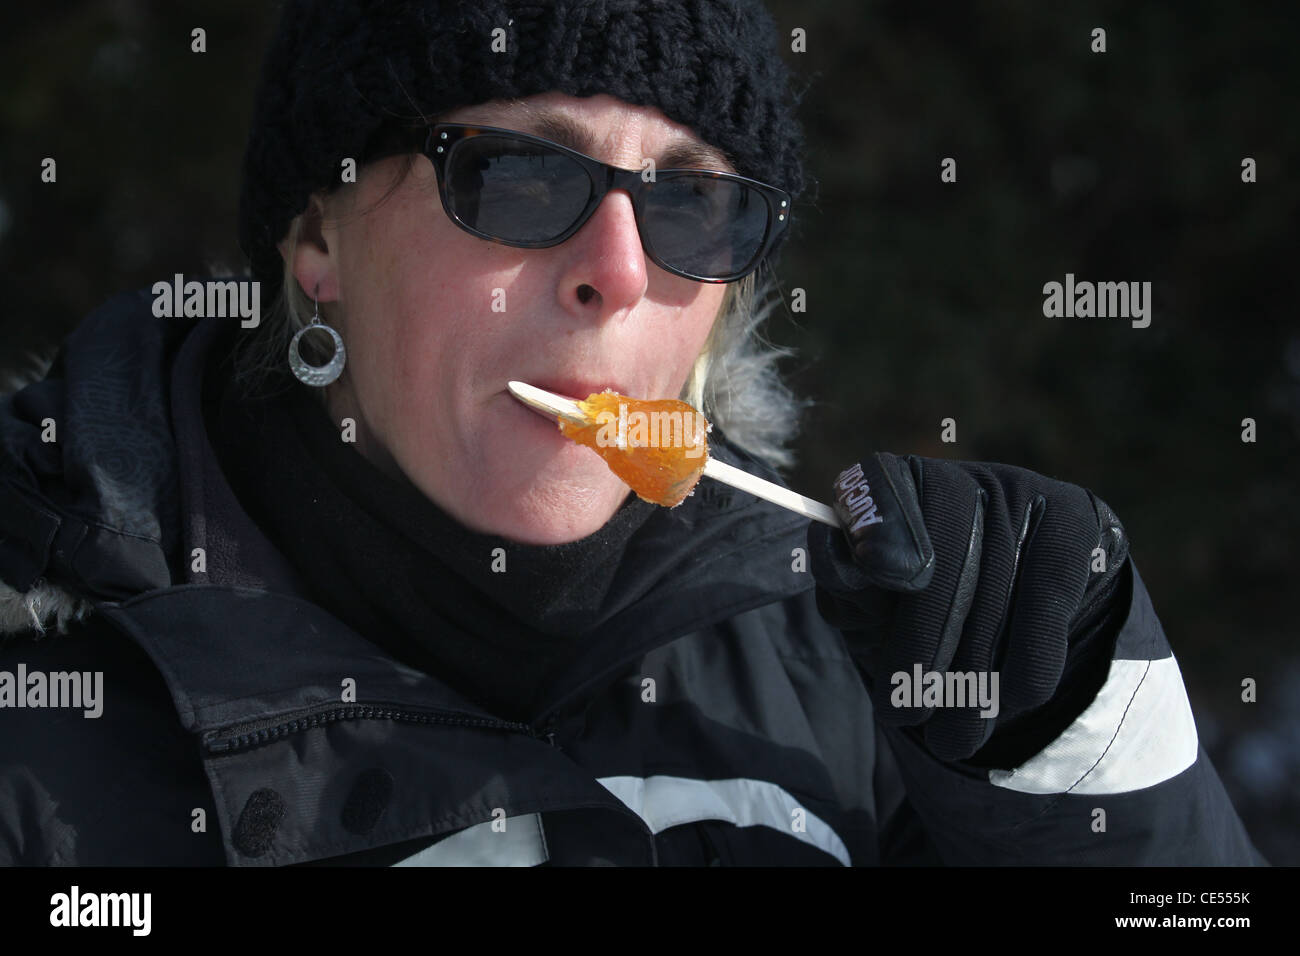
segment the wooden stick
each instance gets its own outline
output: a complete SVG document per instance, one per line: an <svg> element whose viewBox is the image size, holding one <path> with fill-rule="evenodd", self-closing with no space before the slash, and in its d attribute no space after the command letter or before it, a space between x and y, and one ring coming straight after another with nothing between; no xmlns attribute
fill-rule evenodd
<svg viewBox="0 0 1300 956"><path fill-rule="evenodd" d="M717 459L710 457L707 462L703 474L714 479L749 493L794 512L836 528L842 527L833 509L827 505L751 474Z"/></svg>
<svg viewBox="0 0 1300 956"><path fill-rule="evenodd" d="M508 386L514 397L526 405L548 417L562 417L577 425L587 425L587 418L578 407L576 402L550 392L519 381L509 381Z"/></svg>
<svg viewBox="0 0 1300 956"><path fill-rule="evenodd" d="M841 524L832 508L823 503L811 499L714 458L709 457L702 474L811 519L839 529ZM512 381L507 385L514 396L532 409L548 417L560 417L580 425L587 424L587 420L574 401L522 382Z"/></svg>

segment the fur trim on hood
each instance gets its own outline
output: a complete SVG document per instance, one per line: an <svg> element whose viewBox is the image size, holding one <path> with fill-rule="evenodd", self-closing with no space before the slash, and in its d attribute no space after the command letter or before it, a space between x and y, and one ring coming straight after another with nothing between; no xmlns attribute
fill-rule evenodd
<svg viewBox="0 0 1300 956"><path fill-rule="evenodd" d="M42 635L52 626L59 633L66 633L69 624L84 619L94 608L93 602L68 590L52 585L41 578L27 592L20 592L0 579L0 636L22 634L34 631ZM21 367L0 374L0 402L21 389L45 378L57 354L57 348L50 348L46 354L30 353Z"/></svg>
<svg viewBox="0 0 1300 956"><path fill-rule="evenodd" d="M150 289L116 295L82 321L51 353L20 356L0 382L0 594L0 633L62 631L106 600L114 601L173 583L170 568L180 538L178 456L170 423L170 374L176 350L197 323L184 320L161 320L152 314ZM46 439L47 420L58 428L56 437Z"/></svg>
<svg viewBox="0 0 1300 956"><path fill-rule="evenodd" d="M27 592L22 594L0 580L0 635L22 634L34 630L42 635L52 625L58 633L66 633L68 624L84 619L93 609L94 605L89 601L71 592L40 581Z"/></svg>

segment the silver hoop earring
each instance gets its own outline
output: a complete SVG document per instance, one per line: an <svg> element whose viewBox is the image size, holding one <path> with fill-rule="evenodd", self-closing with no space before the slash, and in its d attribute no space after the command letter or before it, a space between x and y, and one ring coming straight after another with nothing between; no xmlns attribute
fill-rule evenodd
<svg viewBox="0 0 1300 956"><path fill-rule="evenodd" d="M311 323L298 331L291 340L288 351L289 364L294 376L308 386L319 387L329 385L338 379L342 372L346 361L346 352L342 338L337 331L320 321L318 301L316 302L314 315ZM319 329L326 332L332 337L334 345L334 354L326 364L319 366L310 365L299 354L299 343L304 334L314 329Z"/></svg>

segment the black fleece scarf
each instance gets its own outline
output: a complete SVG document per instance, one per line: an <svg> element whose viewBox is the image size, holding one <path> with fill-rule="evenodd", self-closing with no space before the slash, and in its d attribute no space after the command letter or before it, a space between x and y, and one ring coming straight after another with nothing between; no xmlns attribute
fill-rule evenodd
<svg viewBox="0 0 1300 956"><path fill-rule="evenodd" d="M320 402L301 384L270 400L248 401L231 382L209 420L210 440L241 503L308 584L311 598L397 658L432 675L506 719L529 721L548 680L585 641L599 640L599 628L620 602L615 574L634 534L657 508L632 496L598 532L573 543L535 547L467 530L425 497L412 483L388 476L342 439ZM491 570L496 548L504 550L506 572Z"/></svg>

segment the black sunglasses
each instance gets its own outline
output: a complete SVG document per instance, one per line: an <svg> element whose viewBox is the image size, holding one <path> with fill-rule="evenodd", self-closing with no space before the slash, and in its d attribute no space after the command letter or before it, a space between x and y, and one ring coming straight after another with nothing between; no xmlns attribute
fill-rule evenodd
<svg viewBox="0 0 1300 956"><path fill-rule="evenodd" d="M367 161L412 148L420 149L434 164L443 208L454 223L474 236L521 248L546 248L565 242L584 225L610 190L623 189L630 194L643 248L650 259L668 272L699 282L735 282L756 270L788 222L790 197L782 190L735 174L697 169L628 170L615 167L546 139L507 129L463 124L442 124L402 133L366 154Z"/></svg>

